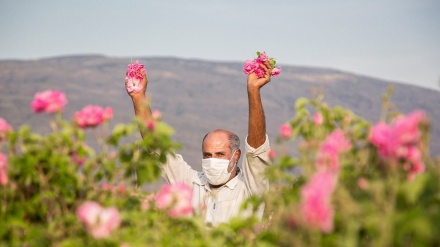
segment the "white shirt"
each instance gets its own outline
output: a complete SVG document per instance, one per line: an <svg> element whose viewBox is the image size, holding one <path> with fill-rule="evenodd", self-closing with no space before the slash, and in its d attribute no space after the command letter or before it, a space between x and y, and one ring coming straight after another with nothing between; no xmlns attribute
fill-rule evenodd
<svg viewBox="0 0 440 247"><path fill-rule="evenodd" d="M169 183L174 183L178 181L182 181L193 187L193 206L196 212L204 217L206 223L211 224L215 226L221 223L226 222L232 217L240 215L245 216L249 215L250 211L248 210L240 213L240 206L247 198L253 195L260 195L269 189L269 183L265 175L266 170L271 163L269 156L270 149L268 137L266 134L266 140L261 146L255 149L248 144L246 137L245 144L245 154L242 163L242 167L237 175L227 183L219 188L214 190L211 189L203 172L198 172L192 169L183 159L181 155L176 154L174 158L171 154L167 156L167 161L163 167L163 177ZM261 205L257 213L261 220L265 205Z"/></svg>

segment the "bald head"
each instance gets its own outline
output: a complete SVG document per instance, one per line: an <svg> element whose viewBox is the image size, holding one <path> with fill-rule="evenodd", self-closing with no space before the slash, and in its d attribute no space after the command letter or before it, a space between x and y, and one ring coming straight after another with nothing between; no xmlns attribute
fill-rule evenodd
<svg viewBox="0 0 440 247"><path fill-rule="evenodd" d="M232 150L234 150L238 149L240 146L240 141L238 136L234 133L230 131L222 129L217 129L207 133L204 137L202 143L202 149L203 149L206 139L209 138L210 140L215 139L219 139L217 138L223 139L225 138L229 141L228 146L232 152Z"/></svg>

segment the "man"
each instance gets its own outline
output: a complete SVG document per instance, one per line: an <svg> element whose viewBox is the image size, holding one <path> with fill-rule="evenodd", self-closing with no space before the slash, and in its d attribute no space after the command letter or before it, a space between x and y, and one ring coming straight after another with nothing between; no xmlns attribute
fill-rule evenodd
<svg viewBox="0 0 440 247"><path fill-rule="evenodd" d="M186 163L180 155L168 156L167 161L163 166L163 176L168 183L174 183L178 181L183 181L193 187L193 205L197 213L201 214L206 223L214 225L229 221L230 218L240 214L240 206L247 198L253 195L262 195L268 188L269 184L264 172L271 163L269 156L269 142L266 133L266 123L259 90L270 81L271 73L271 67L268 62L261 65L265 72L265 76L259 79L255 73L248 75L247 82L247 87L249 107L249 113L248 134L245 143L246 152L242 164L242 171L237 165L241 154L239 137L230 131L219 129L209 132L204 138L202 144L202 172L195 171ZM142 91L129 93L132 99L136 116L146 123L152 118L151 110L147 105L147 99L145 94L148 82L144 71L141 85ZM258 218L262 217L264 208L262 205L258 211Z"/></svg>

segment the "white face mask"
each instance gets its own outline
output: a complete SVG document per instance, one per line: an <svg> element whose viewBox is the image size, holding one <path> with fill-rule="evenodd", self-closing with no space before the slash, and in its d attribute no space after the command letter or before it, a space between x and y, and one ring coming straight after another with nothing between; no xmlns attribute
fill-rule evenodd
<svg viewBox="0 0 440 247"><path fill-rule="evenodd" d="M230 163L234 157L234 155L236 150L235 150L230 160L221 159L215 158L202 159L202 167L206 177L207 177L208 182L212 185L219 185L223 184L227 182L231 175L232 174L227 171ZM231 170L232 171L235 167L237 163L235 163Z"/></svg>

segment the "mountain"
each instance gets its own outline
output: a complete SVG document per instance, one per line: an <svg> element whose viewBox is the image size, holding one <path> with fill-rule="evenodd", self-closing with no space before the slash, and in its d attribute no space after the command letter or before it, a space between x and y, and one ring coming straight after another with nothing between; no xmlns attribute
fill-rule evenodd
<svg viewBox="0 0 440 247"><path fill-rule="evenodd" d="M149 83L147 93L152 99L152 108L161 111L166 122L176 129L174 139L183 144L184 149L179 151L190 165L200 170L201 148L201 140L209 130L220 128L228 129L236 133L244 140L247 130L247 121L248 113L246 85L246 75L242 73L242 63L232 62L220 62L168 57L143 57L137 59L147 67ZM36 60L0 60L0 116L6 119L17 130L22 124L30 124L34 131L42 133L49 131L48 123L50 118L46 114L34 114L29 105L35 93L48 89L57 89L66 93L69 101L63 114L64 118L71 119L74 113L89 104L113 107L115 115L113 123L129 123L134 115L131 100L125 91L124 80L127 64L133 62L128 58L118 58L92 55L58 57ZM377 122L380 116L382 96L391 85L395 88L391 100L401 112L408 113L417 109L422 109L427 113L432 123L431 154L440 156L440 92L432 90L326 68L281 65L282 73L262 89L262 98L267 121L267 131L273 144L281 124L293 118L295 100L300 97L311 97L313 91L321 91L325 93L325 101L331 106L340 105L348 108L372 122Z"/></svg>

